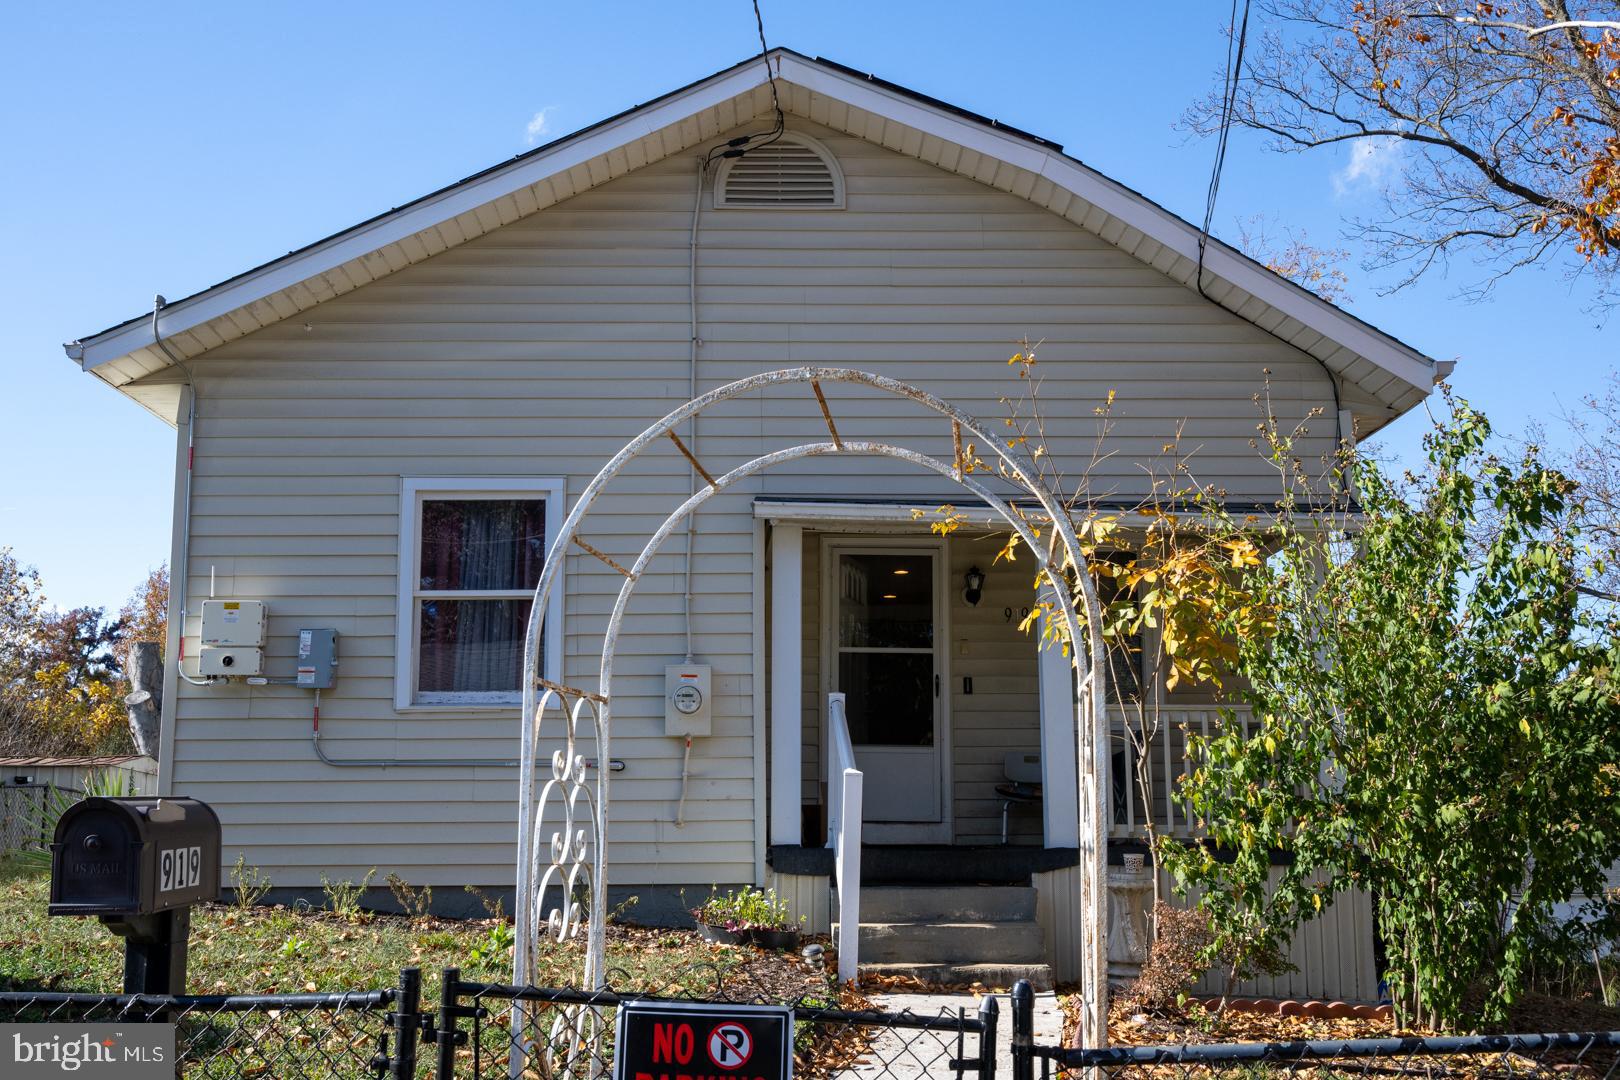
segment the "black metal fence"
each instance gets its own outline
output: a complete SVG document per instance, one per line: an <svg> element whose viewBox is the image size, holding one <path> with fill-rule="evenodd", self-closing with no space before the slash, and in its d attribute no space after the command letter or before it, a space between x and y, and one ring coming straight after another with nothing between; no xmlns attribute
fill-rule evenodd
<svg viewBox="0 0 1620 1080"><path fill-rule="evenodd" d="M715 970L710 978L687 978L658 992L583 991L569 988L524 987L465 981L452 968L444 973L440 1009L428 1040L434 1044L435 1077L486 1080L511 1076L514 1060L522 1064L522 1077L582 1078L611 1076L616 1012L621 1005L632 1000L792 1005L794 1026L792 1053L795 1077L810 1080L845 1076L897 1080L927 1077L995 1079L998 1001L986 995L972 1012L960 1007L921 1013L844 1007L839 990L793 995L734 971Z"/></svg>
<svg viewBox="0 0 1620 1080"><path fill-rule="evenodd" d="M351 1080L389 1075L402 1042L391 1006L402 1000L400 988L352 992L273 995L111 995L78 993L16 992L0 994L0 1023L107 1024L171 1023L176 1025L177 1075L202 1080L254 1077L294 1080Z"/></svg>
<svg viewBox="0 0 1620 1080"><path fill-rule="evenodd" d="M1027 982L1015 985L1011 996L1012 1080L1049 1080L1054 1070L1082 1077L1106 1076L1112 1080L1197 1080L1225 1075L1255 1078L1306 1076L1318 1080L1358 1077L1501 1078L1508 1080L1539 1078L1610 1080L1620 1075L1620 1031L1240 1043L1122 1046L1100 1049L1037 1045L1032 1039L1034 995Z"/></svg>
<svg viewBox="0 0 1620 1080"><path fill-rule="evenodd" d="M996 995L984 995L974 1008L943 1008L925 1013L864 1008L844 990L807 993L716 968L711 977L686 977L655 992L512 986L463 980L456 968L443 971L438 1002L423 1001L421 972L408 967L392 988L335 993L221 996L112 995L35 992L0 993L0 1023L175 1023L179 1075L187 1080L262 1077L272 1080L358 1080L363 1077L427 1080L532 1078L593 1080L612 1075L616 1012L626 1002L642 1000L792 1005L794 1075L804 1080L850 1077L865 1080L996 1080L999 1059L1012 1080L1051 1080L1055 1072L1089 1080L1202 1080L1227 1074L1247 1080L1307 1074L1314 1080L1401 1076L1471 1080L1620 1080L1620 1031L1254 1043L1197 1043L1083 1049L1035 1042L1033 992L1026 982L1013 987L1008 1044L998 1048L999 1007Z"/></svg>
<svg viewBox="0 0 1620 1080"><path fill-rule="evenodd" d="M187 1080L262 1077L278 1080L356 1080L365 1076L415 1080L513 1077L590 1080L611 1075L616 1010L626 1002L642 1000L739 1004L782 1004L792 1006L794 1075L805 1080L850 1076L881 1080L913 1080L924 1077L994 1080L998 1001L985 996L974 1011L950 1007L926 1014L843 1007L842 992L821 978L825 991L808 993L749 977L749 968L684 972L681 979L653 990L626 991L504 985L463 980L457 968L443 971L438 1002L423 1001L420 969L406 968L394 988L323 994L208 996L118 995L34 992L0 993L0 1023L176 1023L177 1075Z"/></svg>

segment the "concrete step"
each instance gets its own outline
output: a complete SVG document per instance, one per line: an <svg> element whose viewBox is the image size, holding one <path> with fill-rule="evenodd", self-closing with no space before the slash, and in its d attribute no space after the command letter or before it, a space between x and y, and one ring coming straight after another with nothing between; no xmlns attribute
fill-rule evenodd
<svg viewBox="0 0 1620 1080"><path fill-rule="evenodd" d="M1034 920L1036 905L1036 890L1032 887L1006 886L877 886L861 888L860 915L862 922L1009 922Z"/></svg>
<svg viewBox="0 0 1620 1080"><path fill-rule="evenodd" d="M922 922L863 922L860 929L859 958L862 963L974 964L990 958L1005 964L1037 964L1045 961L1043 933L1034 921Z"/></svg>
<svg viewBox="0 0 1620 1080"><path fill-rule="evenodd" d="M1053 990L1054 984L1051 968L1045 964L984 963L972 964L952 964L862 963L859 968L862 975L873 975L883 978L899 977L917 980L928 985L958 987L976 984L988 989L1007 990L1020 979L1027 979L1037 992Z"/></svg>

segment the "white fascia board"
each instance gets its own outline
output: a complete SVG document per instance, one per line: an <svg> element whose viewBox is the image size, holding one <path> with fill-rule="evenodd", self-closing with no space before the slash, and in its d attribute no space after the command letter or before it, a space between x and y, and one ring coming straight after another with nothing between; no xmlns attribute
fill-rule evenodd
<svg viewBox="0 0 1620 1080"><path fill-rule="evenodd" d="M879 503L848 503L833 501L811 501L760 496L752 504L753 517L776 524L827 527L843 527L913 525L931 521L939 509L940 501ZM1145 529L1158 521L1158 517L1135 511L1103 508L1097 512L1113 517L1125 529ZM1365 515L1359 511L1337 515L1332 521L1333 526L1354 530L1364 523ZM970 516L983 511L993 525L1001 526L993 509L981 506L957 506L958 512ZM1033 512L1039 512L1039 508L1027 502L1026 507Z"/></svg>
<svg viewBox="0 0 1620 1080"><path fill-rule="evenodd" d="M1187 258L1196 262L1199 231L1175 215L1079 163L1019 138L822 66L783 55L780 65L783 79L1036 174ZM1351 316L1259 266L1217 240L1206 245L1205 270L1254 296L1264 303L1368 359L1427 394L1436 374L1432 360L1378 333Z"/></svg>
<svg viewBox="0 0 1620 1080"><path fill-rule="evenodd" d="M753 504L753 517L774 523L805 525L914 525L931 521L939 508L941 501L878 503L845 503L830 501L775 500L768 497L758 497ZM1102 512L1117 515L1121 524L1126 527L1146 527L1151 518L1141 513L1109 510ZM996 512L987 505L957 507L958 512L971 516L982 511L990 519L997 519ZM1038 508L1029 503L1030 510L1038 513Z"/></svg>
<svg viewBox="0 0 1620 1080"><path fill-rule="evenodd" d="M302 252L267 265L243 277L161 309L157 329L165 340L455 217L588 162L749 91L766 81L757 65L748 65L587 133L577 139L474 180L459 184L413 205L337 235ZM144 320L77 342L80 366L89 371L154 343L151 320Z"/></svg>

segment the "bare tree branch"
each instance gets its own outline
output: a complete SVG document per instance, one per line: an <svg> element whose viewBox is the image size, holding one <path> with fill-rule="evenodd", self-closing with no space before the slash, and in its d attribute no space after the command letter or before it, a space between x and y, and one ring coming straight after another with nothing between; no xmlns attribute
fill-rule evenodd
<svg viewBox="0 0 1620 1080"><path fill-rule="evenodd" d="M1617 0L1504 0L1477 4L1419 0L1265 0L1258 40L1250 42L1231 107L1231 122L1271 136L1274 149L1293 152L1340 145L1381 147L1398 165L1399 179L1382 178L1387 216L1357 227L1369 247L1368 266L1408 265L1407 284L1453 252L1466 250L1485 267L1484 290L1504 273L1540 263L1587 275L1599 304L1620 302L1620 22ZM1196 132L1213 132L1224 120L1214 93L1188 110L1185 124Z"/></svg>

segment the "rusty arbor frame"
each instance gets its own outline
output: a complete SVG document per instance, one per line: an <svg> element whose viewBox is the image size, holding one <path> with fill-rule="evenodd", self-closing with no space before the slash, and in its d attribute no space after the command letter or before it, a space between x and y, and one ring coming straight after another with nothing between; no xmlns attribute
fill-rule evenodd
<svg viewBox="0 0 1620 1080"><path fill-rule="evenodd" d="M1076 643L1073 662L1079 672L1076 722L1081 856L1082 960L1085 1046L1103 1045L1106 1007L1106 823L1102 781L1107 775L1106 665L1099 603L1088 572L1075 573L1086 615L1076 612L1066 566L1085 569L1088 564L1060 498L1041 486L1033 460L971 415L914 386L859 369L806 367L760 373L714 389L675 409L630 442L602 468L577 499L558 536L552 538L530 616L525 651L519 808L516 980L521 986L535 973L536 948L543 935L565 940L587 924L585 987L596 990L605 984L604 940L609 769L589 769L581 740L591 735L597 762L609 761L616 650L627 605L643 573L674 530L714 495L742 480L784 462L832 454L889 457L951 479L994 509L1034 555L1071 641ZM831 440L804 444L762 455L717 477L705 469L675 431L711 406L761 390L799 383L811 384ZM608 484L639 454L666 437L674 443L703 482L653 533L628 569L586 542L580 526ZM597 693L552 683L541 676L540 645L544 615L573 545L605 563L625 578L603 635ZM859 384L915 403L950 420L956 461L948 462L886 443L841 438L820 383ZM999 475L1038 503L1055 532L1055 543L1039 543L1025 515L982 483L963 456L963 432L1000 459ZM553 711L562 718L564 745L552 754L548 776L541 783L538 756L544 719ZM549 837L541 837L545 813L550 803L557 803L563 819ZM556 905L541 917L552 889L557 890Z"/></svg>

